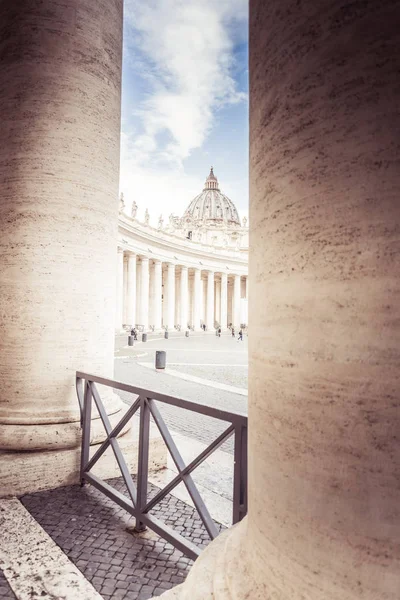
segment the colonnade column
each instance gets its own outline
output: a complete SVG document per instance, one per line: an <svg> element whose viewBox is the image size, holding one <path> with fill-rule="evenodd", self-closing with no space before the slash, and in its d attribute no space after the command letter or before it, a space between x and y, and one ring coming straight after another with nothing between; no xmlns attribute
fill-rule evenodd
<svg viewBox="0 0 400 600"><path fill-rule="evenodd" d="M180 324L183 329L186 329L188 324L188 269L185 265L181 267L180 284Z"/></svg>
<svg viewBox="0 0 400 600"><path fill-rule="evenodd" d="M167 303L168 307L167 314L167 325L169 329L173 329L175 324L175 265L172 263L168 263L167 268L167 279L168 283L167 288Z"/></svg>
<svg viewBox="0 0 400 600"><path fill-rule="evenodd" d="M123 255L116 256L121 98L121 70L123 2L100 0L95 4L90 0L43 0L39 2L0 2L1 78L0 216L2 256L0 263L1 314L0 325L0 449L9 451L6 464L15 475L14 484L24 486L25 473L34 472L30 489L41 486L49 470L54 474L53 483L58 483L58 468L75 477L77 461L64 454L63 449L77 449L80 443L79 414L75 384L76 370L112 377L115 324L119 329L122 325ZM121 402L110 394L110 410L115 413ZM121 292L116 316L116 286ZM14 494L16 489L3 484L8 494ZM43 457L25 450L43 450ZM118 260L119 281L116 285L116 264Z"/></svg>
<svg viewBox="0 0 400 600"><path fill-rule="evenodd" d="M162 264L160 260L156 260L154 264L154 305L153 316L155 329L161 329L162 321Z"/></svg>
<svg viewBox="0 0 400 600"><path fill-rule="evenodd" d="M146 330L149 325L149 261L148 257L141 256L141 280L140 293L141 297L140 306L141 313L140 318L141 323Z"/></svg>
<svg viewBox="0 0 400 600"><path fill-rule="evenodd" d="M398 1L350 3L346 0L272 0L250 0L250 272L251 280L249 348L249 515L239 525L217 537L197 559L183 586L174 595L181 600L275 599L284 600L398 600L400 587L399 518L400 343L399 204L400 58L400 7Z"/></svg>
<svg viewBox="0 0 400 600"><path fill-rule="evenodd" d="M215 284L215 319L220 325L221 321L221 281L216 279Z"/></svg>
<svg viewBox="0 0 400 600"><path fill-rule="evenodd" d="M207 280L207 295L206 318L206 325L208 329L214 329L214 271L208 271Z"/></svg>
<svg viewBox="0 0 400 600"><path fill-rule="evenodd" d="M196 268L194 270L194 276L193 299L193 325L196 330L200 328L201 312L201 270Z"/></svg>
<svg viewBox="0 0 400 600"><path fill-rule="evenodd" d="M123 311L124 303L123 305L124 295L124 253L122 248L118 248L116 260L117 264L116 273L116 296L117 300L116 305L115 322L115 326L116 330L121 330L123 321Z"/></svg>
<svg viewBox="0 0 400 600"><path fill-rule="evenodd" d="M136 322L136 259L136 254L128 253L127 285L127 305L126 310L127 320L127 324L134 326Z"/></svg>
<svg viewBox="0 0 400 600"><path fill-rule="evenodd" d="M233 323L234 327L240 327L240 308L241 290L240 291L241 280L240 275L234 275L233 299Z"/></svg>
<svg viewBox="0 0 400 600"><path fill-rule="evenodd" d="M221 318L220 316L221 327L223 330L227 328L227 310L228 294L228 290L227 286L228 284L227 273L221 273Z"/></svg>

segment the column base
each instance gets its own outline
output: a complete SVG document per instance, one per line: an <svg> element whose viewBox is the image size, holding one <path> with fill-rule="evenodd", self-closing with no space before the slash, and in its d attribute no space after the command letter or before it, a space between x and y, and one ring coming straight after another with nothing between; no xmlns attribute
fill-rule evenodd
<svg viewBox="0 0 400 600"><path fill-rule="evenodd" d="M0 423L0 451L43 451L73 449L80 445L81 435L81 430L79 418L79 410L77 416L61 422L53 421L45 422L35 421L36 415L32 416L30 420L26 416L26 421L17 422L5 421ZM102 399L111 424L114 427L121 419L127 407L116 394L110 391L102 394ZM100 443L106 436L104 426L98 414L97 409L93 401L91 429L91 444Z"/></svg>
<svg viewBox="0 0 400 600"><path fill-rule="evenodd" d="M247 599L256 600L266 600L269 596L265 595L265 590L261 590L255 581L250 579L245 567L243 552L244 541L246 536L247 519L244 519L241 523L220 534L207 548L195 562L185 582L160 596L164 600L243 600Z"/></svg>
<svg viewBox="0 0 400 600"><path fill-rule="evenodd" d="M0 497L11 497L79 483L80 463L81 450L79 446L71 449L21 452L15 451L0 451L0 480L2 484L0 491ZM167 461L167 452L166 447L157 429L153 427L150 433L149 471L154 472L166 467ZM119 438L119 444L131 473L137 473L138 436L136 427L132 427L126 434ZM112 448L108 448L97 464L93 467L92 472L103 479L121 476ZM95 444L90 447L90 457L98 450L99 444Z"/></svg>

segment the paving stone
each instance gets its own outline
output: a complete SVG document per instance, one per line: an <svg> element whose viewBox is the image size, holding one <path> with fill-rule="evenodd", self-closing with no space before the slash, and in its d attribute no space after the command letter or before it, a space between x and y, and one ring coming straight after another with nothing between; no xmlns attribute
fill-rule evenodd
<svg viewBox="0 0 400 600"><path fill-rule="evenodd" d="M91 486L72 486L25 496L20 501L81 571L105 600L147 600L183 582L193 562L167 542L153 533L134 534L126 530L133 525L132 517L100 492ZM152 511L153 515L175 529L178 514L181 524L181 534L191 540L197 539L202 548L210 542L209 537L195 509L168 494ZM110 485L122 493L126 493L122 477L109 480ZM149 497L157 493L158 488L149 484ZM9 599L0 592L0 600ZM223 529L222 525L216 524L219 530ZM9 596L10 600L14 600L14 596Z"/></svg>

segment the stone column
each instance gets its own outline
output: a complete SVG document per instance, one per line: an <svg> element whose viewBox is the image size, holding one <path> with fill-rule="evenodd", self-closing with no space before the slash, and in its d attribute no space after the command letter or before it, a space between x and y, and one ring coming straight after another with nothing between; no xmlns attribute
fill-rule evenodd
<svg viewBox="0 0 400 600"><path fill-rule="evenodd" d="M159 260L154 260L154 308L153 317L155 329L157 330L161 329L162 325L162 262Z"/></svg>
<svg viewBox="0 0 400 600"><path fill-rule="evenodd" d="M127 320L127 324L134 326L136 322L136 258L136 254L128 253L128 260L127 283L127 307L126 312Z"/></svg>
<svg viewBox="0 0 400 600"><path fill-rule="evenodd" d="M227 325L228 313L227 315L228 307L228 290L227 286L228 284L227 277L227 273L221 273L221 327L223 330L227 329Z"/></svg>
<svg viewBox="0 0 400 600"><path fill-rule="evenodd" d="M207 292L206 319L206 323L207 329L214 329L214 272L208 270L207 277Z"/></svg>
<svg viewBox="0 0 400 600"><path fill-rule="evenodd" d="M167 325L170 330L174 329L175 321L175 265L171 263L168 263L168 270L167 274L168 286L167 292L168 314L168 320Z"/></svg>
<svg viewBox="0 0 400 600"><path fill-rule="evenodd" d="M115 327L118 332L122 329L123 315L123 311L124 281L124 252L122 248L118 248L117 252L116 271L116 299L117 297L115 314L116 316L115 323Z"/></svg>
<svg viewBox="0 0 400 600"><path fill-rule="evenodd" d="M141 285L140 292L141 296L140 307L140 322L144 327L147 331L149 324L149 258L141 255Z"/></svg>
<svg viewBox="0 0 400 600"><path fill-rule="evenodd" d="M399 523L400 335L399 230L400 53L399 2L352 4L344 0L250 1L250 247L249 420L249 515L239 526L216 539L198 559L181 590L180 600L276 599L283 600L398 600L400 587Z"/></svg>
<svg viewBox="0 0 400 600"><path fill-rule="evenodd" d="M194 308L193 312L194 316L193 323L195 329L197 330L200 328L201 312L201 295L202 291L201 284L201 273L200 269L194 269L194 276L193 299L193 304Z"/></svg>
<svg viewBox="0 0 400 600"><path fill-rule="evenodd" d="M188 324L188 269L185 265L181 267L180 284L180 321L182 329L186 329Z"/></svg>
<svg viewBox="0 0 400 600"><path fill-rule="evenodd" d="M123 314L122 323L123 325L127 323L127 311L128 289L128 255L126 251L124 254L123 277Z"/></svg>
<svg viewBox="0 0 400 600"><path fill-rule="evenodd" d="M149 307L149 314L148 318L149 326L152 326L154 322L155 299L154 294L154 262L151 260L149 260L149 301L148 299Z"/></svg>
<svg viewBox="0 0 400 600"><path fill-rule="evenodd" d="M221 323L221 279L220 281L219 279L215 281L215 320L219 323Z"/></svg>
<svg viewBox="0 0 400 600"><path fill-rule="evenodd" d="M176 267L175 269L175 304L174 321L175 325L181 325L180 320L181 316L180 309L180 278L176 276L177 275L176 271Z"/></svg>
<svg viewBox="0 0 400 600"><path fill-rule="evenodd" d="M240 275L234 275L233 286L233 324L235 328L240 327L240 305L241 291L240 289L241 285Z"/></svg>
<svg viewBox="0 0 400 600"><path fill-rule="evenodd" d="M248 279L249 279L247 275L245 278L245 297L247 301L248 299Z"/></svg>
<svg viewBox="0 0 400 600"><path fill-rule="evenodd" d="M1 82L0 214L2 255L0 267L1 310L0 331L0 447L10 450L75 447L79 442L79 413L75 387L76 369L112 376L116 293L115 281L120 131L122 33L122 0L108 1L43 0L42 2L2 2L0 6Z"/></svg>

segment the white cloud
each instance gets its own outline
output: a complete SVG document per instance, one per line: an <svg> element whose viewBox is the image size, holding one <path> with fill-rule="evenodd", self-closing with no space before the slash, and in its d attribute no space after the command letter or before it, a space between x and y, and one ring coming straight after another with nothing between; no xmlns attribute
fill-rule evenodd
<svg viewBox="0 0 400 600"><path fill-rule="evenodd" d="M148 205L154 223L159 213L182 212L191 198L202 189L206 173L199 173L199 179L185 175L183 162L194 149L201 147L212 127L215 111L227 104L241 102L246 98L237 88L231 73L233 65L233 27L247 20L247 0L145 0L125 0L125 51L129 56L129 63L137 76L146 82L146 93L122 125L121 162L121 188L129 206L134 198L142 210ZM132 131L132 121L136 128Z"/></svg>

